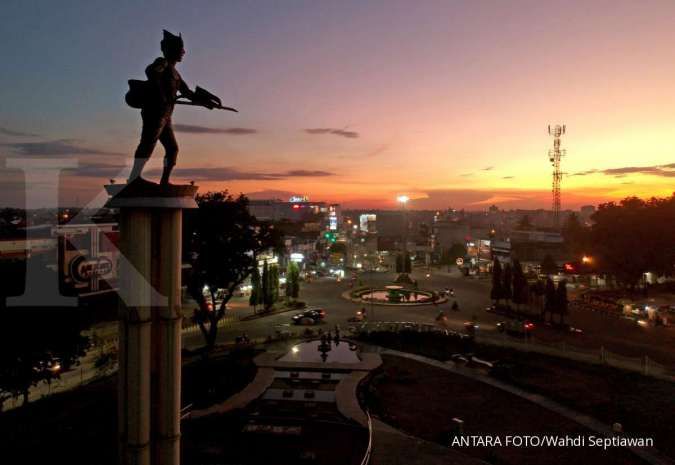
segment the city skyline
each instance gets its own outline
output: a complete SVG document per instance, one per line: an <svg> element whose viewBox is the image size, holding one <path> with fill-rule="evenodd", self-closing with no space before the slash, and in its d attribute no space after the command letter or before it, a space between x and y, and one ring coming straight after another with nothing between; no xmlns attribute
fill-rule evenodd
<svg viewBox="0 0 675 465"><path fill-rule="evenodd" d="M495 204L502 208L550 208L551 168L546 155L552 144L547 124L568 124L562 143L568 154L563 160L562 209L632 196L669 196L673 191L675 141L669 136L675 124L675 59L669 45L675 38L669 20L675 13L674 3L650 1L649 8L630 2L546 2L520 1L506 5L495 2L426 2L413 8L406 2L276 3L231 3L194 9L189 4L157 3L142 9L128 2L113 9L110 5L11 2L5 7L6 25L0 33L6 68L0 76L0 171L0 195L5 205L20 205L25 194L19 172L4 167L6 158L62 158L77 161L79 168L67 171L62 180L60 205L88 204L110 178L125 178L138 137L139 116L123 103L127 79L143 77L143 68L158 56L162 28L184 35L187 55L178 68L190 86L202 85L241 111L236 115L179 107L173 115L181 150L174 176L179 180L195 180L201 191L226 189L260 198L306 194L315 199L341 203L344 208L396 208L396 195L411 196L410 209L454 208L479 209ZM150 161L154 178L161 169L161 148Z"/></svg>

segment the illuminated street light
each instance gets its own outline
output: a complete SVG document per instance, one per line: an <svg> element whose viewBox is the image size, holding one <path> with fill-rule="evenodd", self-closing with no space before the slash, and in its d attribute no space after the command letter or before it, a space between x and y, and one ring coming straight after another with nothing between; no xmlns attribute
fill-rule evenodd
<svg viewBox="0 0 675 465"><path fill-rule="evenodd" d="M410 198L406 195L399 195L396 200L401 203L404 223L403 240L402 255L403 269L403 273L405 273L407 259L406 261L407 253L407 246L408 220L406 208L406 205Z"/></svg>
<svg viewBox="0 0 675 465"><path fill-rule="evenodd" d="M592 261L592 257L584 255L582 258L582 263L586 264L590 264Z"/></svg>
<svg viewBox="0 0 675 465"><path fill-rule="evenodd" d="M50 367L49 366L49 371L56 375L57 374L61 371L61 364L58 362L55 363L55 364Z"/></svg>

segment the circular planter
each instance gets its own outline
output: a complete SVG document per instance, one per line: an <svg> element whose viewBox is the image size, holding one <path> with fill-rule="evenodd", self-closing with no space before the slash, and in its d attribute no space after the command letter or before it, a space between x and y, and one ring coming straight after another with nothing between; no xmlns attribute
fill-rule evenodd
<svg viewBox="0 0 675 465"><path fill-rule="evenodd" d="M364 288L345 293L344 297L354 302L368 304L391 306L409 306L430 305L442 302L446 300L438 298L434 301L434 295L431 291L407 289L398 285L391 285L378 288Z"/></svg>

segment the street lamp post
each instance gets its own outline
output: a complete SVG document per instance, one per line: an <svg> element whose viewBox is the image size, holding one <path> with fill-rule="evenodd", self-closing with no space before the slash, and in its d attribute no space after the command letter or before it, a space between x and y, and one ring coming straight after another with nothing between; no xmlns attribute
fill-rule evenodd
<svg viewBox="0 0 675 465"><path fill-rule="evenodd" d="M370 276L369 275L370 287L370 317L373 322L375 320L374 309L374 282L373 271L373 267L372 264L369 268Z"/></svg>
<svg viewBox="0 0 675 465"><path fill-rule="evenodd" d="M407 216L406 205L409 200L409 197L405 195L401 195L397 197L397 201L401 203L403 215L404 223L403 241L403 245L402 252L403 252L402 263L403 272L405 273L406 266L407 260L407 241L408 223Z"/></svg>

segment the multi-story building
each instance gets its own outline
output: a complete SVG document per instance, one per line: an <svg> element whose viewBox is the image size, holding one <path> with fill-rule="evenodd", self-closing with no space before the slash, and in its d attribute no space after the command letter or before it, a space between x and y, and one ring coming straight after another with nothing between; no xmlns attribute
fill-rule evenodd
<svg viewBox="0 0 675 465"><path fill-rule="evenodd" d="M329 230L338 230L341 220L341 209L339 204L331 204L324 202L311 202L307 196L292 196L287 202L279 199L259 200L250 200L248 208L252 215L260 220L267 221L281 221L286 220L296 222L320 222L322 226Z"/></svg>

